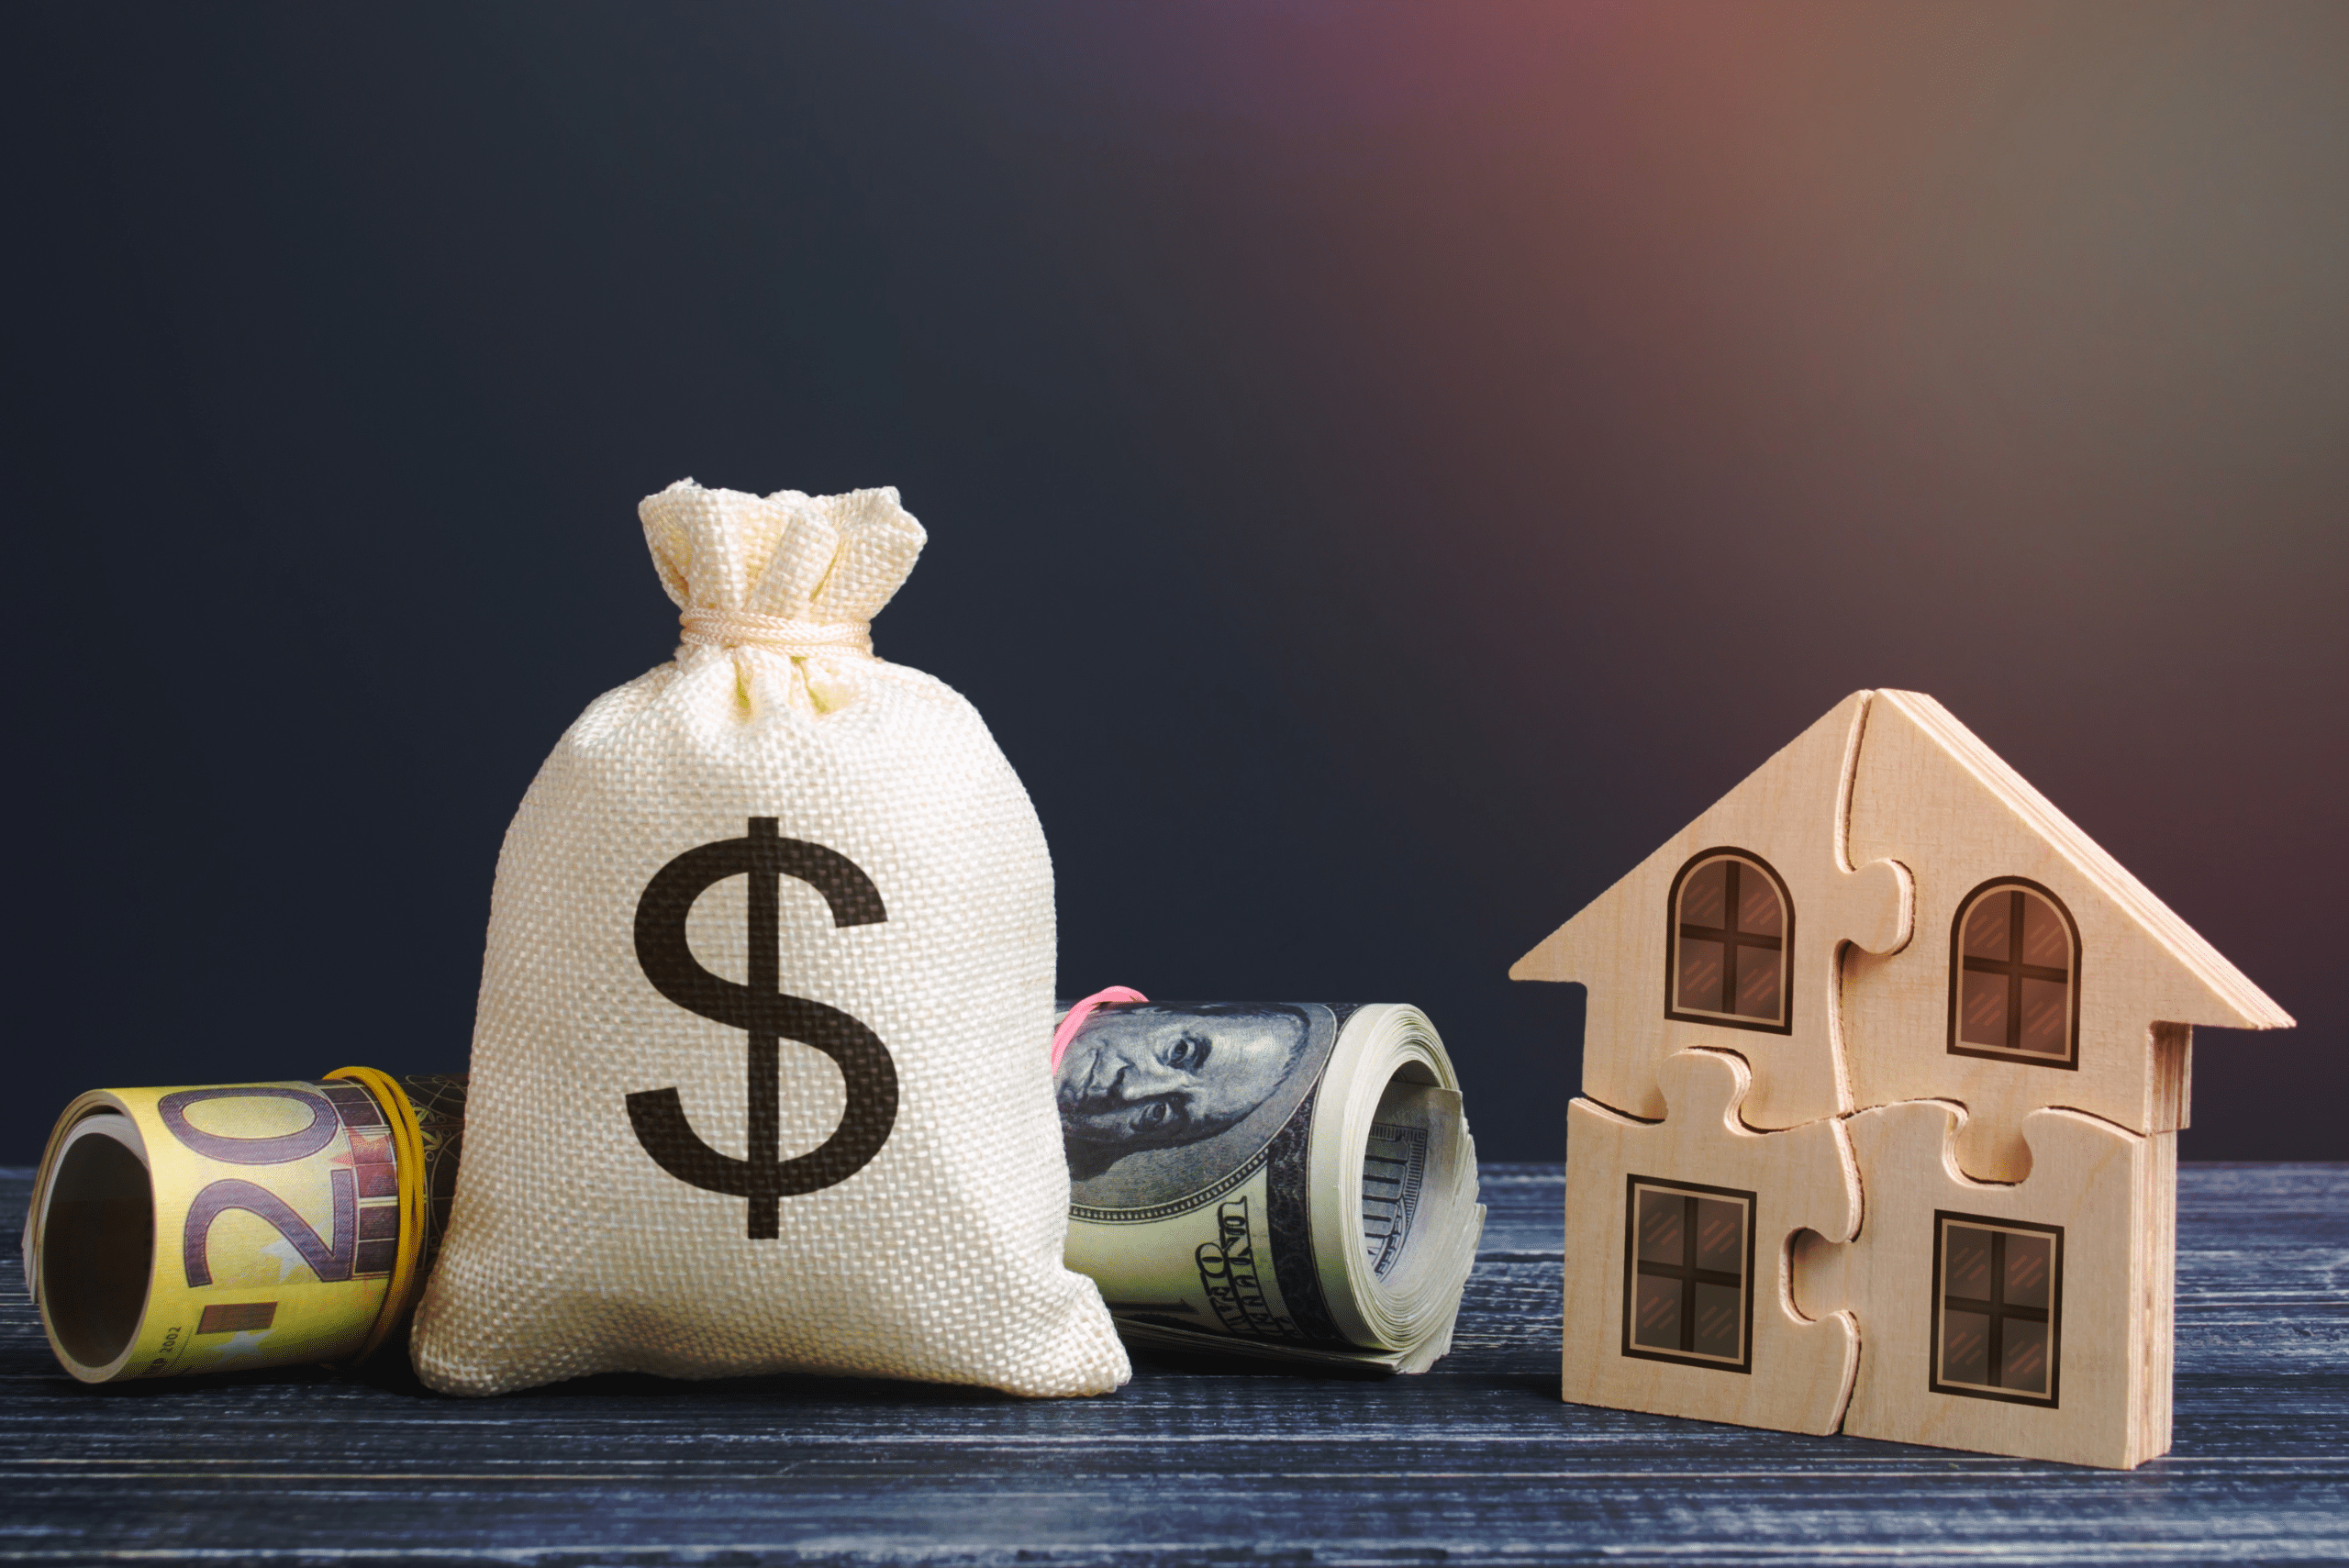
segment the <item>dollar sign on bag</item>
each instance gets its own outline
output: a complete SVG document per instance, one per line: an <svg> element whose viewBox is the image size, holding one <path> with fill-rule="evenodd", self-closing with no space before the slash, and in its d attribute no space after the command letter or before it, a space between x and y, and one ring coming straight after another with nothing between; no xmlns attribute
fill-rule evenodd
<svg viewBox="0 0 2349 1568"><path fill-rule="evenodd" d="M887 918L878 889L855 862L823 846L778 835L775 817L751 817L746 837L704 844L677 856L653 875L640 896L633 926L637 958L649 981L665 998L694 1013L748 1032L747 1158L737 1160L710 1147L692 1129L674 1087L629 1094L626 1103L635 1136L651 1157L667 1173L695 1186L748 1199L747 1237L771 1240L779 1234L779 1197L818 1191L847 1179L880 1151L893 1128L898 1099L894 1062L884 1042L859 1019L821 1003L783 993L779 987L780 884L784 875L807 883L825 897L837 928L882 922ZM847 1106L837 1130L816 1150L787 1161L780 1159L779 1060L784 1038L807 1045L832 1058L846 1084ZM686 923L696 899L716 883L737 874L749 877L748 984L728 981L703 967L687 946Z"/></svg>

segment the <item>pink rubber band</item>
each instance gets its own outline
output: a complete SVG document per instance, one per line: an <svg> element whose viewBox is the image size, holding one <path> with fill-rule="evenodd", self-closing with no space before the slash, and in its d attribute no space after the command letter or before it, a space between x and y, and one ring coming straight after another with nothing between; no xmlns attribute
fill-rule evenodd
<svg viewBox="0 0 2349 1568"><path fill-rule="evenodd" d="M1082 1025L1094 1010L1106 1004L1137 1002L1145 1002L1149 999L1139 992L1128 987L1112 985L1089 995L1074 1004L1056 1029L1052 1042L1050 1056L1050 1068L1056 1072L1071 1041Z"/></svg>

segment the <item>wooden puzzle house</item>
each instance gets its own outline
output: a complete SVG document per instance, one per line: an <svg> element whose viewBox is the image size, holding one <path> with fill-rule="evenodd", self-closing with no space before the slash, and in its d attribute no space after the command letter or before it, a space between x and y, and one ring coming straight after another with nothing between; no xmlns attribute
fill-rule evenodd
<svg viewBox="0 0 2349 1568"><path fill-rule="evenodd" d="M1860 1435L2125 1468L2165 1451L2169 1440L2176 1132L2187 1124L2192 1025L2287 1028L2292 1020L1930 696L1885 690L1851 695L1512 968L1512 978L1583 982L1589 989L1583 1091L1569 1111L1563 1394L1573 1401L1800 1431Z"/></svg>

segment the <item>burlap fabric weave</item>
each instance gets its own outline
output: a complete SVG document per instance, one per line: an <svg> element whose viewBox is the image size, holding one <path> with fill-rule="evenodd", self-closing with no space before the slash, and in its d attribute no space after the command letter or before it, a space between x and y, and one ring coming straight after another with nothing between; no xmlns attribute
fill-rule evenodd
<svg viewBox="0 0 2349 1568"><path fill-rule="evenodd" d="M473 1051L466 1154L447 1243L413 1330L417 1370L435 1389L482 1396L607 1370L704 1377L793 1370L977 1384L1033 1396L1105 1392L1125 1382L1130 1367L1094 1284L1061 1265L1069 1184L1044 1052L1052 1035L1053 908L1049 855L1031 804L974 709L938 679L871 656L863 628L899 587L926 539L892 490L760 497L683 483L642 503L645 536L688 638L674 660L599 698L562 738L522 801L499 859ZM779 1113L763 1133L751 1111L763 1029ZM772 962L753 936L775 933Z"/></svg>

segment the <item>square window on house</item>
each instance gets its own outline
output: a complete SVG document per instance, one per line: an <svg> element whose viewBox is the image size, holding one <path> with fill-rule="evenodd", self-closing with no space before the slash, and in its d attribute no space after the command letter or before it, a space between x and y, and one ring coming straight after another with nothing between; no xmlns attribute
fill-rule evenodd
<svg viewBox="0 0 2349 1568"><path fill-rule="evenodd" d="M1628 1180L1623 1354L1747 1373L1750 1369L1754 1234L1753 1193L1631 1175Z"/></svg>
<svg viewBox="0 0 2349 1568"><path fill-rule="evenodd" d="M1932 1392L2052 1407L2058 1403L2063 1229L1937 1210L1934 1256L1932 1361L1929 1384Z"/></svg>

